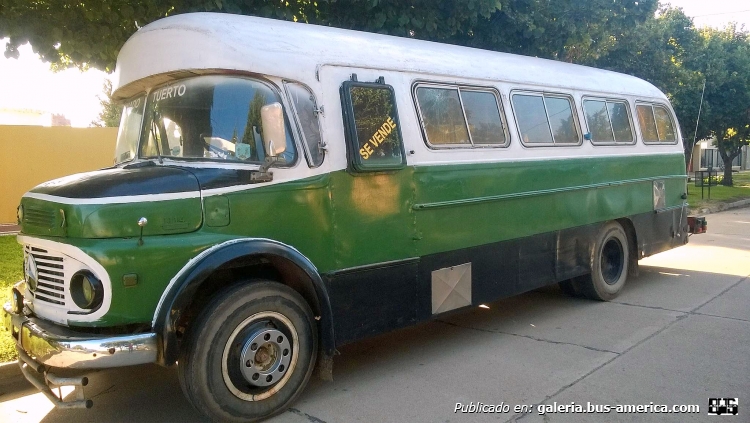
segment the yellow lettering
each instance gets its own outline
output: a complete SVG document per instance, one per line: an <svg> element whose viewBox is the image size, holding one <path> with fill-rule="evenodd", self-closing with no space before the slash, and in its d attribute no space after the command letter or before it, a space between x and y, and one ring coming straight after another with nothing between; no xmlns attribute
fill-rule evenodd
<svg viewBox="0 0 750 423"><path fill-rule="evenodd" d="M395 129L396 128L396 124L395 123L390 116L389 118L388 116L387 123L391 126L391 130Z"/></svg>
<svg viewBox="0 0 750 423"><path fill-rule="evenodd" d="M378 133L383 140L390 134L390 130L387 127L385 123L378 131Z"/></svg>
<svg viewBox="0 0 750 423"><path fill-rule="evenodd" d="M372 147L370 147L369 143L368 143L364 145L364 147L365 151L370 155L372 155L374 151L373 151Z"/></svg>
<svg viewBox="0 0 750 423"><path fill-rule="evenodd" d="M364 160L367 160L369 157L370 156L369 153L366 152L364 148L361 148L359 151L360 154Z"/></svg>

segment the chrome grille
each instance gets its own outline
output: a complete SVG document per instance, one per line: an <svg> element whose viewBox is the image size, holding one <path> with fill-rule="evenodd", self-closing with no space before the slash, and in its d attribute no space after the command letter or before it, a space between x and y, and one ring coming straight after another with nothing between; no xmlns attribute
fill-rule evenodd
<svg viewBox="0 0 750 423"><path fill-rule="evenodd" d="M65 306L65 282L67 279L65 273L65 260L63 255L40 248L25 245L25 253L32 256L36 265L38 274L37 287L32 293L35 299L41 301L62 306Z"/></svg>
<svg viewBox="0 0 750 423"><path fill-rule="evenodd" d="M23 223L26 224L46 228L51 228L55 226L55 220L56 218L54 210L50 210L31 207L24 207L23 218Z"/></svg>

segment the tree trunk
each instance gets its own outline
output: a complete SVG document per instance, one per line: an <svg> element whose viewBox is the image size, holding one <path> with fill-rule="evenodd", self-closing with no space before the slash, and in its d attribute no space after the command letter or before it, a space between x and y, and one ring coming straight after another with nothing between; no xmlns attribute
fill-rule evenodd
<svg viewBox="0 0 750 423"><path fill-rule="evenodd" d="M724 165L724 177L721 185L728 186L733 186L732 163L735 157L730 157L724 156L726 157L722 157Z"/></svg>

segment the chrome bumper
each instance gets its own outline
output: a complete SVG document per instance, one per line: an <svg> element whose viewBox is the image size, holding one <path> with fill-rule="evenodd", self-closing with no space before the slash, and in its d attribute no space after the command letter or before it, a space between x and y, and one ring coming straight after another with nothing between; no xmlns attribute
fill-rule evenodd
<svg viewBox="0 0 750 423"><path fill-rule="evenodd" d="M9 302L3 306L3 327L16 339L17 347L40 364L52 367L79 369L95 369L128 366L155 362L157 358L157 335L153 333L105 337L74 332L66 328L15 312Z"/></svg>

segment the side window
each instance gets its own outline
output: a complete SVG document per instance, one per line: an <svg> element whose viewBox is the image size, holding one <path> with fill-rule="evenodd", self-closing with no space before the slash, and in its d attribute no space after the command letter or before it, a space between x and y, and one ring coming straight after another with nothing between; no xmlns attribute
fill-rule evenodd
<svg viewBox="0 0 750 423"><path fill-rule="evenodd" d="M543 94L523 93L525 94L513 94L512 99L515 115L522 141L526 145L541 145L545 144L566 145L576 145L580 143L581 139L579 131L575 121L570 98L566 96Z"/></svg>
<svg viewBox="0 0 750 423"><path fill-rule="evenodd" d="M416 91L417 102L421 113L423 126L429 143L436 146L449 145L461 145L470 144L468 132L464 118L458 90L452 89L429 87L419 87Z"/></svg>
<svg viewBox="0 0 750 423"><path fill-rule="evenodd" d="M661 106L654 106L654 111L657 128L659 135L659 140L665 142L672 142L676 141L676 136L670 113L667 109Z"/></svg>
<svg viewBox="0 0 750 423"><path fill-rule="evenodd" d="M284 85L293 108L296 121L300 128L310 167L317 167L322 164L324 157L324 152L317 113L318 111L314 96L307 87L301 84L293 82L285 82Z"/></svg>
<svg viewBox="0 0 750 423"><path fill-rule="evenodd" d="M647 104L638 104L637 108L639 124L643 141L647 143L674 143L677 139L671 114L665 107L657 105Z"/></svg>
<svg viewBox="0 0 750 423"><path fill-rule="evenodd" d="M493 91L453 86L418 85L415 91L415 97L427 143L432 147L457 146L507 146L507 138L500 110L498 98Z"/></svg>
<svg viewBox="0 0 750 423"><path fill-rule="evenodd" d="M353 81L346 81L342 86L342 99L349 157L352 168L356 171L395 170L405 167L406 161L393 88L388 85L377 83L365 83Z"/></svg>
<svg viewBox="0 0 750 423"><path fill-rule="evenodd" d="M624 144L630 144L634 143L634 139L631 128L629 110L627 103L623 101L605 100L584 100L584 106L585 118L593 144L609 144L613 143Z"/></svg>

